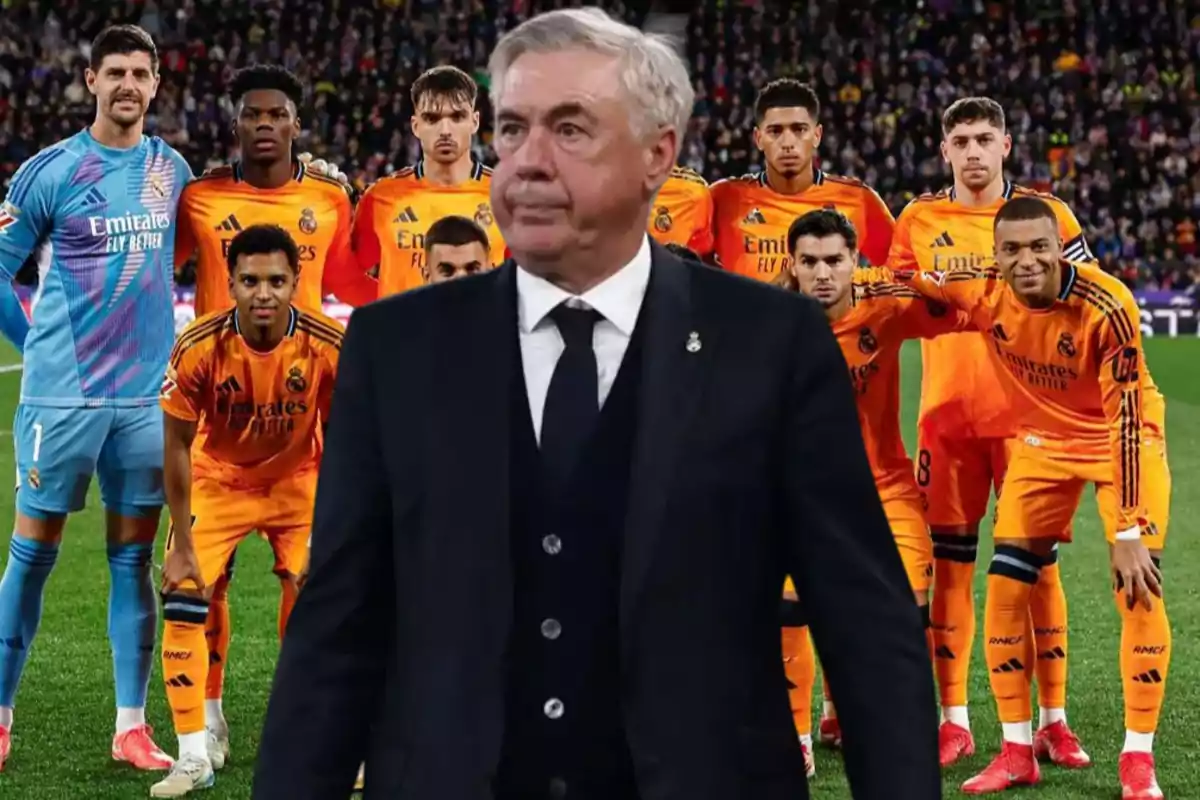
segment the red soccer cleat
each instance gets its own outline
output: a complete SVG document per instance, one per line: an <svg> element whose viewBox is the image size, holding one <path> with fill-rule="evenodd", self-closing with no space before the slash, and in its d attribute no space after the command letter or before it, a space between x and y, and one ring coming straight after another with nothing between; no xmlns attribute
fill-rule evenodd
<svg viewBox="0 0 1200 800"><path fill-rule="evenodd" d="M1034 738L1034 756L1040 760L1047 760L1060 767L1071 769L1080 769L1091 765L1090 756L1084 751L1076 734L1070 729L1065 721L1059 721L1038 730Z"/></svg>
<svg viewBox="0 0 1200 800"><path fill-rule="evenodd" d="M1007 741L1003 743L1001 752L984 770L963 784L961 790L966 794L976 795L1001 792L1016 786L1031 786L1040 782L1040 771L1031 745L1021 745Z"/></svg>
<svg viewBox="0 0 1200 800"><path fill-rule="evenodd" d="M941 768L949 767L963 758L975 755L975 745L972 733L966 728L945 720L939 728L939 756Z"/></svg>
<svg viewBox="0 0 1200 800"><path fill-rule="evenodd" d="M800 745L802 751L805 768L806 777L810 779L814 778L816 772L814 755L811 746L801 740Z"/></svg>
<svg viewBox="0 0 1200 800"><path fill-rule="evenodd" d="M0 726L0 771L2 771L5 763L11 751L11 737L9 729Z"/></svg>
<svg viewBox="0 0 1200 800"><path fill-rule="evenodd" d="M821 744L827 747L835 749L840 749L842 744L842 734L838 718L834 717L827 717L820 720L818 732L818 739Z"/></svg>
<svg viewBox="0 0 1200 800"><path fill-rule="evenodd" d="M123 733L115 734L112 743L112 758L117 761L127 762L138 769L148 771L157 771L170 770L175 760L162 751L152 739L153 730L150 726L142 724Z"/></svg>
<svg viewBox="0 0 1200 800"><path fill-rule="evenodd" d="M1147 752L1126 752L1121 754L1119 761L1119 776L1122 789L1122 800L1160 800L1165 797L1156 780L1154 756Z"/></svg>

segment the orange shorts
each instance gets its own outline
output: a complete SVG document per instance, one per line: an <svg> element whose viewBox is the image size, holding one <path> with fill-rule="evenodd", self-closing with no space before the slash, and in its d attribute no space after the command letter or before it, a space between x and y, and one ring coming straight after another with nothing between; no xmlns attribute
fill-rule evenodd
<svg viewBox="0 0 1200 800"><path fill-rule="evenodd" d="M191 502L193 518L192 539L205 586L211 586L223 574L237 546L254 531L261 533L271 546L275 556L274 572L281 576L287 574L300 575L307 558L317 480L317 471L308 471L262 488L237 487L207 478L196 478L193 483ZM173 547L173 536L168 534L167 552Z"/></svg>
<svg viewBox="0 0 1200 800"><path fill-rule="evenodd" d="M995 537L999 539L1022 539L1051 538L1063 542L1071 541L1071 522L1077 510L1085 485L1091 482L1095 487L1097 503L1109 544L1115 541L1119 503L1118 491L1112 480L1112 461L1105 447L1081 447L1078 442L1055 440L1030 435L1014 440L1005 483L997 504ZM1144 435L1142 442L1141 479L1140 495L1149 522L1141 541L1151 550L1161 550L1165 543L1169 519L1171 480L1164 439L1156 435Z"/></svg>
<svg viewBox="0 0 1200 800"><path fill-rule="evenodd" d="M884 511L898 548L912 589L917 594L927 594L931 586L933 573L933 544L923 508L921 495L910 482L881 493Z"/></svg>
<svg viewBox="0 0 1200 800"><path fill-rule="evenodd" d="M1006 438L956 438L923 421L918 427L918 456L914 465L916 481L922 495L926 518L930 526L942 528L966 527L978 524L985 516L991 492L1001 487L1006 467Z"/></svg>

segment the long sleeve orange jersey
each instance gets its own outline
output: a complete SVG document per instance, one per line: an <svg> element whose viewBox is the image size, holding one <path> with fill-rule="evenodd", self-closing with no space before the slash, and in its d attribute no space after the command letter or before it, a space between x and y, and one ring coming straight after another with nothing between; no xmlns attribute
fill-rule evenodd
<svg viewBox="0 0 1200 800"><path fill-rule="evenodd" d="M897 270L941 270L983 267L994 263L993 218L1001 206L1013 196L1036 195L1050 203L1058 219L1060 234L1065 244L1064 256L1077 262L1091 259L1079 222L1063 201L1006 182L1002 195L995 203L979 207L968 207L956 202L953 189L918 197L908 204L898 217L887 264ZM920 414L923 422L936 426L943 434L962 439L1011 436L1009 408L1012 390L1006 377L985 356L988 346L982 333L966 333L922 342L923 365Z"/></svg>
<svg viewBox="0 0 1200 800"><path fill-rule="evenodd" d="M359 305L375 298L374 282L358 269L349 246L353 210L346 188L298 163L292 179L276 189L259 189L244 181L239 164L210 169L183 189L178 208L174 264L178 270L194 253L197 257L195 311L197 317L234 307L228 288L227 249L235 234L255 224L275 224L287 231L298 244L301 269L295 303L308 311L321 312L323 295L334 294L343 302Z"/></svg>
<svg viewBox="0 0 1200 800"><path fill-rule="evenodd" d="M774 191L768 184L765 172L748 174L738 178L723 179L712 185L714 250L717 262L723 269L767 282L771 281L790 263L786 238L787 231L796 218L814 209L835 208L849 218L857 230L861 255L871 264L881 264L886 259L895 222L892 214L876 192L858 181L831 175L815 170L813 185L799 194L785 195Z"/></svg>
<svg viewBox="0 0 1200 800"><path fill-rule="evenodd" d="M907 339L928 338L968 329L970 322L964 313L924 298L911 288L893 283L856 280L853 290L853 305L845 315L833 322L832 328L847 363L856 398L858 416L868 457L880 494L886 494L888 487L915 485L913 467L904 446L900 424L900 352L902 343Z"/></svg>
<svg viewBox="0 0 1200 800"><path fill-rule="evenodd" d="M1121 500L1118 530L1133 528L1145 515L1141 505L1142 434L1164 435L1165 403L1149 372L1142 349L1139 308L1131 292L1119 280L1086 263L1064 262L1061 290L1053 307L1033 310L1021 302L994 267L918 273L908 271L896 275L924 295L966 312L978 329L986 332L992 364L1012 377L1019 401L1012 410L1019 433L1069 444L1072 454L1111 458L1113 481Z"/></svg>
<svg viewBox="0 0 1200 800"><path fill-rule="evenodd" d="M288 334L271 352L251 350L240 333L236 310L218 312L198 319L182 332L172 352L159 403L166 414L199 424L193 448L193 474L235 486L262 487L286 477L318 468L322 445L319 429L328 419L343 333L340 325L332 319L292 307Z"/></svg>
<svg viewBox="0 0 1200 800"><path fill-rule="evenodd" d="M426 179L423 161L377 181L363 195L356 210L352 239L353 247L360 269L367 271L378 268L379 297L385 297L424 285L425 234L434 222L446 216L463 216L474 220L488 232L493 266L499 264L505 259L505 247L491 208L490 192L491 170L479 163L475 164L470 179L453 187L434 184Z"/></svg>
<svg viewBox="0 0 1200 800"><path fill-rule="evenodd" d="M673 243L685 246L702 256L708 255L713 249L713 202L709 186L702 176L689 168L676 166L659 192L652 208L647 230L654 239L663 244Z"/></svg>

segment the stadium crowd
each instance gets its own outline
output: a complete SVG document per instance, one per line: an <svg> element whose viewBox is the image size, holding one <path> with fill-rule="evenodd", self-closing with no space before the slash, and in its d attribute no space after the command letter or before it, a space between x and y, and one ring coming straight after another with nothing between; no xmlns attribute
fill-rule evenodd
<svg viewBox="0 0 1200 800"><path fill-rule="evenodd" d="M760 154L750 143L753 96L771 77L792 76L813 82L823 97L825 133L820 155L825 170L862 179L880 192L896 214L917 191L936 190L947 180L938 147L938 114L953 98L970 93L993 95L1008 111L1015 152L1008 162L1016 182L1059 195L1077 211L1097 258L1132 287L1186 290L1200 280L1196 217L1200 209L1200 130L1194 62L1200 58L1200 4L1193 0L1109 0L1094 4L1040 2L1017 17L1010 3L940 0L909 10L875 0L868 3L811 2L807 4L703 3L688 20L686 45L698 93L692 129L681 160L711 181L757 168ZM417 159L419 144L409 129L408 86L420 72L438 63L452 63L473 73L483 89L480 100L484 130L476 144L480 159L490 162L485 62L496 37L539 8L558 3L402 0L329 4L286 0L242 4L226 0L164 0L42 3L7 0L0 22L0 181L6 181L22 160L85 124L93 105L81 79L90 41L105 23L135 21L161 41L164 80L146 127L180 150L198 171L230 158L232 105L223 91L236 68L261 60L278 61L301 76L311 92L304 116L307 149L342 166L360 189ZM635 15L612 1L606 5L636 23Z"/></svg>

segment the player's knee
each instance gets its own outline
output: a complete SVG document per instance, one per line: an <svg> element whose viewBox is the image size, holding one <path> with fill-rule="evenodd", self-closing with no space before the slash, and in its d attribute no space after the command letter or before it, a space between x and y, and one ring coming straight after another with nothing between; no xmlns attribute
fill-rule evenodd
<svg viewBox="0 0 1200 800"><path fill-rule="evenodd" d="M179 590L163 596L163 618L165 622L170 623L190 624L203 626L206 622L209 610L209 602L201 593L185 590Z"/></svg>
<svg viewBox="0 0 1200 800"><path fill-rule="evenodd" d="M106 516L107 538L110 544L151 544L157 536L161 511L161 506L125 504L111 504L106 507Z"/></svg>
<svg viewBox="0 0 1200 800"><path fill-rule="evenodd" d="M23 538L47 545L58 545L61 541L66 519L66 514L25 509L20 509L17 513L14 527L16 534Z"/></svg>
<svg viewBox="0 0 1200 800"><path fill-rule="evenodd" d="M933 544L933 554L935 561L952 562L967 564L973 564L977 560L979 539L978 534L969 532L969 526L948 527L931 527L931 537Z"/></svg>
<svg viewBox="0 0 1200 800"><path fill-rule="evenodd" d="M1036 583L1041 569L1045 562L1045 556L1031 548L1032 542L997 541L991 563L988 571L990 575L1008 578L1031 585Z"/></svg>

